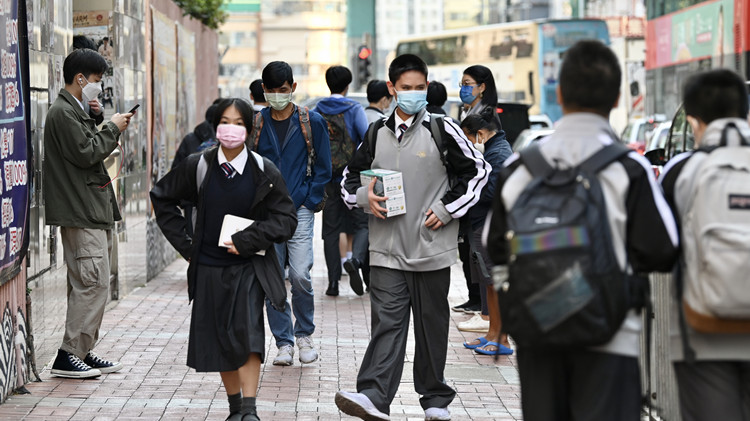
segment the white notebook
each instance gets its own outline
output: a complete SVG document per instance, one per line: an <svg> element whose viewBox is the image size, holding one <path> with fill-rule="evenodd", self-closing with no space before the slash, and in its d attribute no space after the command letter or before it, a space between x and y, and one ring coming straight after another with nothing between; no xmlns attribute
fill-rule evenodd
<svg viewBox="0 0 750 421"><path fill-rule="evenodd" d="M226 214L223 220L218 245L221 247L228 248L228 246L224 243L232 240L231 236L236 233L243 230L255 222L253 220L233 215ZM262 250L255 254L264 255L266 251Z"/></svg>

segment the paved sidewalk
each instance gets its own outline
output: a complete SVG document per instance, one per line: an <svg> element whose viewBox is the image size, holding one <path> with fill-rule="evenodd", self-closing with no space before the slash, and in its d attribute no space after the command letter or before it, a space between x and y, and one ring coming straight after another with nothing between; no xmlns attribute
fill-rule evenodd
<svg viewBox="0 0 750 421"><path fill-rule="evenodd" d="M123 370L91 380L58 379L49 375L50 362L38 361L43 382L27 384L30 395L12 395L0 408L0 420L127 420L131 419L200 420L224 420L228 413L228 404L218 373L197 373L185 366L191 307L188 303L185 280L186 263L178 260L144 287L134 291L105 314L100 342L95 349L105 358L118 359L125 365ZM334 403L334 394L338 389L355 390L356 375L369 339L369 296L358 297L349 289L347 277L343 278L340 297L325 297L326 269L322 257L322 244L317 236L314 281L317 329L314 338L321 356L317 362L302 366L297 359L292 367L277 367L270 363L277 353L270 332L266 327L266 361L262 368L258 402L259 417L263 420L324 420L353 419L340 413ZM457 331L456 324L468 319L468 315L453 312L445 378L459 393L450 407L454 420L512 420L521 418L520 389L514 357L501 357L496 361L491 357L477 355L463 347L462 342L480 335ZM425 418L412 382L413 341L409 342L401 387L391 407L393 420L416 420ZM465 282L458 266L454 264L450 300L452 304L461 303L466 296Z"/></svg>

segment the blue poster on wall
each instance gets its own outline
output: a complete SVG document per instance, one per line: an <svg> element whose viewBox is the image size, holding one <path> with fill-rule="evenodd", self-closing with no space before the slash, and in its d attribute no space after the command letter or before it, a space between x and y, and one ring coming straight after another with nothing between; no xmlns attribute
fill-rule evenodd
<svg viewBox="0 0 750 421"><path fill-rule="evenodd" d="M23 87L19 47L18 14L18 1L1 0L0 6L0 80L0 151L0 284L5 283L19 272L21 265L21 258L25 255L24 244L24 237L27 225L29 192L28 152L26 139L25 110L22 93Z"/></svg>

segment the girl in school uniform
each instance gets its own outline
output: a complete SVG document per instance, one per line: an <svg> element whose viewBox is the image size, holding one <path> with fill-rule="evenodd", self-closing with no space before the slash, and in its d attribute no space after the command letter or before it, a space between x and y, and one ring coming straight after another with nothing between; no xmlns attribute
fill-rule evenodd
<svg viewBox="0 0 750 421"><path fill-rule="evenodd" d="M214 123L218 146L188 157L159 181L150 193L157 222L165 236L181 255L190 262L187 275L189 299L193 302L188 351L187 365L199 372L219 372L228 396L230 412L227 420L236 421L259 420L255 404L261 364L264 358L264 325L263 312L264 298L268 297L275 308L283 309L286 301L286 291L273 244L287 241L295 231L297 223L295 208L279 170L268 160L249 150L245 145L253 120L253 110L245 100L235 98L223 100L218 106ZM225 215L239 216L255 222L220 243L219 239ZM189 222L178 208L181 200L195 203L194 219ZM188 235L187 224L194 224L193 236Z"/></svg>

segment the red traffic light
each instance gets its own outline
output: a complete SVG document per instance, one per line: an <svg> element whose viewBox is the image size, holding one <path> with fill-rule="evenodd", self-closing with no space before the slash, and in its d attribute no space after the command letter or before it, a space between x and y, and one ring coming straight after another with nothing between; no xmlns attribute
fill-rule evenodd
<svg viewBox="0 0 750 421"><path fill-rule="evenodd" d="M358 55L359 58L363 60L369 58L372 53L371 49L365 46L361 46Z"/></svg>

